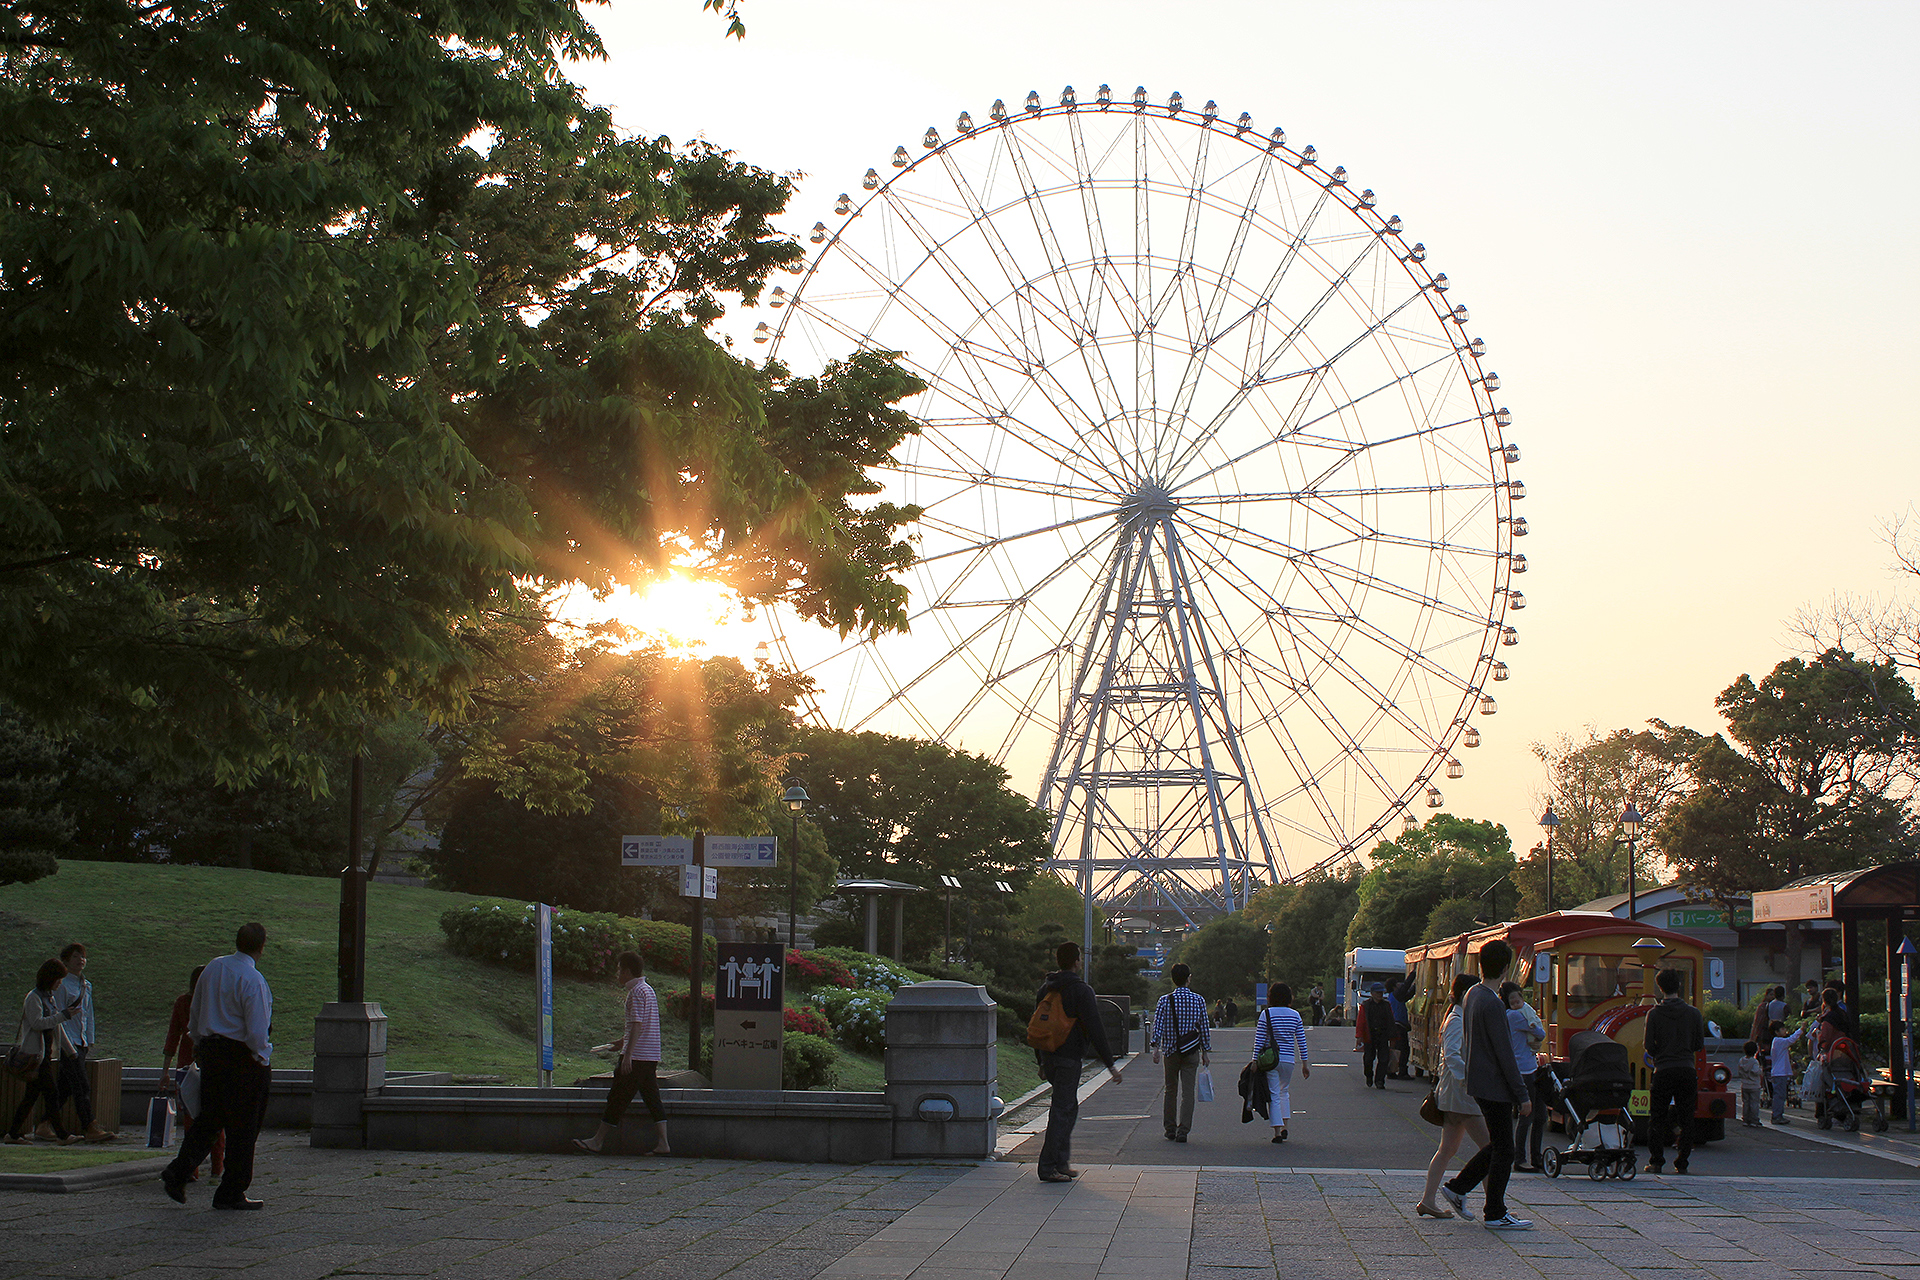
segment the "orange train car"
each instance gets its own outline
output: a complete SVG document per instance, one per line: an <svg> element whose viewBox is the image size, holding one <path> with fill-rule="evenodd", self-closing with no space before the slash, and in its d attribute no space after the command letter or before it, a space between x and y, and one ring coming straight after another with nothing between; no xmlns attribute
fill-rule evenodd
<svg viewBox="0 0 1920 1280"><path fill-rule="evenodd" d="M1442 1027L1455 974L1479 971L1475 957L1485 943L1498 937L1510 943L1516 956L1506 978L1521 985L1548 1028L1541 1059L1564 1067L1573 1034L1595 1029L1626 1045L1639 1091L1650 1088L1650 1072L1644 1062L1645 1014L1660 997L1655 981L1659 971L1672 968L1681 974L1681 996L1697 1007L1703 1006L1706 944L1686 935L1602 913L1559 912L1494 926L1407 950L1408 971L1415 980L1415 993L1410 1003L1410 1058L1418 1072L1432 1077L1439 1069ZM1724 1065L1708 1063L1704 1051L1695 1055L1699 1087L1695 1116L1696 1142L1721 1138L1736 1101L1728 1088L1730 1073Z"/></svg>

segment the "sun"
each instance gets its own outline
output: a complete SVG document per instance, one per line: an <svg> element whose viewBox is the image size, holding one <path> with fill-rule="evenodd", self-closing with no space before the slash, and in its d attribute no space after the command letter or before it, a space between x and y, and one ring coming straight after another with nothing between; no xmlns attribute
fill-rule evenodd
<svg viewBox="0 0 1920 1280"><path fill-rule="evenodd" d="M674 570L638 591L621 584L602 600L584 587L574 586L556 601L554 613L560 621L582 626L611 620L635 631L634 645L659 642L693 651L701 656L733 656L750 666L766 653L764 627L749 617L747 608L735 592L719 583Z"/></svg>

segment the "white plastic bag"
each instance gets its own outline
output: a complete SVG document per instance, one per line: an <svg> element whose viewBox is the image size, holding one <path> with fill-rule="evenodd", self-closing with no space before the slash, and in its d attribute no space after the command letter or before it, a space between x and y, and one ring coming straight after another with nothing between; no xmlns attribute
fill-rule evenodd
<svg viewBox="0 0 1920 1280"><path fill-rule="evenodd" d="M1198 1071L1196 1077L1196 1098L1198 1102L1206 1103L1214 1101L1214 1086L1209 1067L1202 1066Z"/></svg>
<svg viewBox="0 0 1920 1280"><path fill-rule="evenodd" d="M195 1116L200 1112L201 1074L197 1061L180 1074L178 1081L178 1099L188 1118Z"/></svg>

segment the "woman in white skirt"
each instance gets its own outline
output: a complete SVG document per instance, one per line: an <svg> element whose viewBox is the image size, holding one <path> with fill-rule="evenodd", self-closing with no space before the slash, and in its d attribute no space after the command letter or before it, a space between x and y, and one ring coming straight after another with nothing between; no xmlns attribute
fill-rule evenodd
<svg viewBox="0 0 1920 1280"><path fill-rule="evenodd" d="M1463 1136L1472 1138L1478 1151L1491 1141L1482 1111L1466 1090L1461 1000L1479 979L1470 974L1459 974L1454 979L1449 1010L1442 1029L1443 1060L1435 1088L1436 1102L1444 1117L1439 1144L1429 1166L1424 1193L1416 1208L1421 1217L1454 1218L1453 1211L1435 1205L1435 1196L1451 1162L1460 1147Z"/></svg>
<svg viewBox="0 0 1920 1280"><path fill-rule="evenodd" d="M1290 1084L1297 1063L1302 1079L1310 1076L1305 1049L1304 1022L1297 1010L1291 1007L1292 994L1289 984L1276 983L1269 986L1269 1004L1262 1013L1256 1029L1254 1052L1256 1061L1269 1046L1276 1050L1278 1059L1274 1067L1266 1073L1269 1092L1269 1121L1273 1128L1272 1143L1283 1143L1288 1135L1287 1126L1290 1119Z"/></svg>

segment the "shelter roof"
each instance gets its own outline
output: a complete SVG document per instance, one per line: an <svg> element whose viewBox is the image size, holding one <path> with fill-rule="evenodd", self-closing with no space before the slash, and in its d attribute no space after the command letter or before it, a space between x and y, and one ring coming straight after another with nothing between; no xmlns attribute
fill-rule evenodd
<svg viewBox="0 0 1920 1280"><path fill-rule="evenodd" d="M1778 889L1754 894L1755 921L1887 919L1920 917L1920 861L1906 861L1797 879Z"/></svg>

